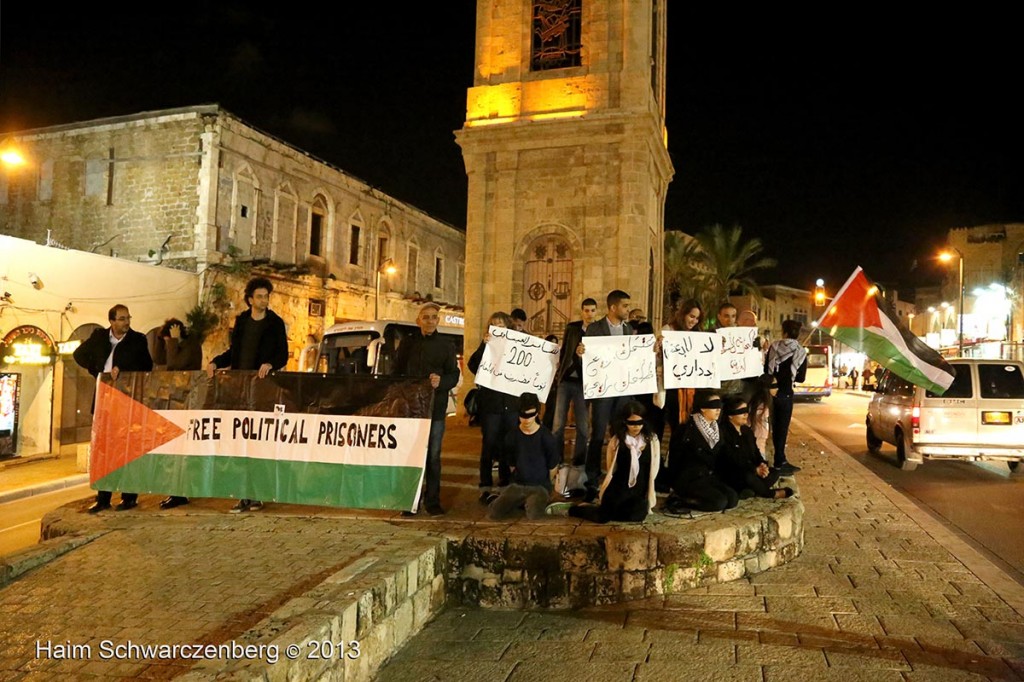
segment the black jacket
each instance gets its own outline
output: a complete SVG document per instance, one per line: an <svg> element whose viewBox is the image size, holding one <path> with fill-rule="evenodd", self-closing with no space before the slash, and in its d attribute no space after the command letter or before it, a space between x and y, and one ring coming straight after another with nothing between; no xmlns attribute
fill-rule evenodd
<svg viewBox="0 0 1024 682"><path fill-rule="evenodd" d="M713 449L702 434L691 416L683 428L678 438L674 434L670 441L670 454L668 466L670 479L673 486L681 479L689 481L712 475L716 468L716 461L723 447L723 442L721 437Z"/></svg>
<svg viewBox="0 0 1024 682"><path fill-rule="evenodd" d="M720 427L722 450L715 463L715 471L720 479L735 490L740 491L747 487L745 479L748 474L755 472L759 465L766 463L757 447L755 435L749 426L744 425L739 432L730 423L721 423Z"/></svg>
<svg viewBox="0 0 1024 682"><path fill-rule="evenodd" d="M555 373L555 381L559 383L566 380L572 369L576 370L575 377L569 381L582 382L583 377L582 360L576 351L584 336L583 321L579 320L567 324L563 338L558 366Z"/></svg>
<svg viewBox="0 0 1024 682"><path fill-rule="evenodd" d="M284 322L276 313L268 309L266 313L267 323L260 338L256 359L256 367L246 369L257 369L263 364L270 364L274 370L281 370L288 362L288 346ZM241 369L240 364L245 326L251 322L251 309L237 315L236 321L231 333L229 349L211 360L216 367L221 368Z"/></svg>
<svg viewBox="0 0 1024 682"><path fill-rule="evenodd" d="M586 330L586 336L611 336L610 326L607 315L589 325ZM622 322L623 336L628 336L633 334L633 330L628 322Z"/></svg>
<svg viewBox="0 0 1024 682"><path fill-rule="evenodd" d="M518 397L504 393L482 386L477 386L477 398L478 414L496 414L510 411L514 412L518 410ZM470 371L477 374L486 345L482 340L480 345L468 360L467 365Z"/></svg>
<svg viewBox="0 0 1024 682"><path fill-rule="evenodd" d="M460 373L453 344L437 332L427 336L418 330L401 342L397 351L391 375L425 378L432 374L439 374L440 382L434 393L432 420L445 419L448 394L458 383Z"/></svg>
<svg viewBox="0 0 1024 682"><path fill-rule="evenodd" d="M142 333L130 329L114 349L112 367L117 367L121 372L142 371L150 371L154 367L146 338ZM86 341L76 348L72 355L77 363L95 377L103 372L106 361L111 351L110 328L96 329Z"/></svg>

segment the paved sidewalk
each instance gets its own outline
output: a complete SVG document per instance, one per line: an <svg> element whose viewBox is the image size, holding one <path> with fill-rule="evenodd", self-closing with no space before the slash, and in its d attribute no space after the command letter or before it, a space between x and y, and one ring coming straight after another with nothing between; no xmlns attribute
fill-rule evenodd
<svg viewBox="0 0 1024 682"><path fill-rule="evenodd" d="M805 509L805 552L790 564L735 582L614 607L568 612L526 612L449 609L406 646L378 675L381 682L416 680L480 680L518 682L569 677L588 681L699 680L793 681L798 680L1024 680L1024 589L1004 579L987 561L956 546L956 556L936 538L950 544L941 527L920 514L858 463L814 440L808 431L798 426L791 435L792 459L804 468L798 476Z"/></svg>
<svg viewBox="0 0 1024 682"><path fill-rule="evenodd" d="M379 680L547 680L568 677L583 680L891 680L1024 679L1024 591L891 490L855 461L816 442L799 426L791 436L792 458L805 469L798 476L805 509L805 551L792 563L740 581L608 608L554 612L516 612L449 608L399 652L380 674ZM265 630L269 615L294 608L302 621L323 606L315 591L361 562L413 562L445 526L478 523L484 509L476 502L476 464L480 432L452 424L446 439L444 502L451 512L442 520L398 519L397 515L268 504L263 513L228 515L229 500L203 500L167 513L156 509L157 495L143 496L138 510L94 518L77 512L81 504L62 512L58 522L79 527L78 546L0 589L0 679L51 679L61 672L71 678L172 678L193 668L188 660L97 660L99 641L159 643L285 641L291 631ZM95 654L88 660L37 656L37 642L93 644ZM280 663L246 668L238 679L259 679L297 673ZM364 637L367 657L385 650L382 640ZM389 588L375 592L382 607L396 605ZM43 542L40 552L67 539ZM379 602L371 600L367 613L375 614ZM545 520L547 532L561 521Z"/></svg>
<svg viewBox="0 0 1024 682"><path fill-rule="evenodd" d="M76 457L72 455L58 456L45 455L11 459L0 461L0 504L88 482L88 474L78 471Z"/></svg>

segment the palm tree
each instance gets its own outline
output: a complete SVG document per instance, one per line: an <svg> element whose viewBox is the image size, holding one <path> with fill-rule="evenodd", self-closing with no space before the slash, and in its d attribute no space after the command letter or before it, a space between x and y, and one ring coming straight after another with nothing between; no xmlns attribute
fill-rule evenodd
<svg viewBox="0 0 1024 682"><path fill-rule="evenodd" d="M753 276L755 271L776 266L776 260L763 255L764 247L760 239L754 238L743 240L741 227L737 224L729 228L716 224L705 228L692 237L676 232L666 232L665 245L666 292L685 298L697 298L708 313L732 293L750 294L760 298L760 290Z"/></svg>

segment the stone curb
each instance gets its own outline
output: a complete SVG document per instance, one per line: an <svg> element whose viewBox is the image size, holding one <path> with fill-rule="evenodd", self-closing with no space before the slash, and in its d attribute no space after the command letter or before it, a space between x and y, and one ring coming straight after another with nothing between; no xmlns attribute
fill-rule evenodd
<svg viewBox="0 0 1024 682"><path fill-rule="evenodd" d="M25 487L17 488L0 493L0 504L80 485L89 483L89 474L81 474L73 476L57 479Z"/></svg>
<svg viewBox="0 0 1024 682"><path fill-rule="evenodd" d="M85 534L63 535L42 541L36 545L0 558L0 588L9 584L27 572L44 565L72 550L89 543L106 534L106 531Z"/></svg>
<svg viewBox="0 0 1024 682"><path fill-rule="evenodd" d="M613 524L541 525L513 530L506 527L478 528L469 533L449 536L448 594L458 605L491 608L582 608L661 596L694 587L733 581L788 562L799 555L803 546L803 506L797 496L783 502L755 500L744 502L746 508L682 521L659 515L639 526Z"/></svg>

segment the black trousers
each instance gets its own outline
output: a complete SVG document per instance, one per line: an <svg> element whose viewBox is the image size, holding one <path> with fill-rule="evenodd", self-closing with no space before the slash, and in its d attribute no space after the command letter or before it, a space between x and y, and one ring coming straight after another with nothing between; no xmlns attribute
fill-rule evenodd
<svg viewBox="0 0 1024 682"><path fill-rule="evenodd" d="M732 488L714 476L704 476L696 479L685 481L679 480L674 487L675 493L681 500L683 505L692 510L713 512L734 508L738 503L738 493Z"/></svg>
<svg viewBox="0 0 1024 682"><path fill-rule="evenodd" d="M636 495L619 499L609 495L607 490L605 496L599 505L584 504L571 507L568 511L569 516L586 520L597 523L606 523L610 521L631 522L642 522L647 516L649 512L648 501L645 496Z"/></svg>
<svg viewBox="0 0 1024 682"><path fill-rule="evenodd" d="M767 477L762 478L755 472L749 472L744 475L744 487L753 491L757 497L768 498L775 498L775 492L773 487L780 477L780 473L777 469L771 468Z"/></svg>
<svg viewBox="0 0 1024 682"><path fill-rule="evenodd" d="M779 467L787 462L785 448L793 412L793 397L776 395L772 400L771 421L772 439L774 450L774 466Z"/></svg>
<svg viewBox="0 0 1024 682"><path fill-rule="evenodd" d="M109 505L111 501L112 495L112 491L101 491L97 491L96 498L96 503ZM130 504L137 501L137 493L121 492L121 501Z"/></svg>

